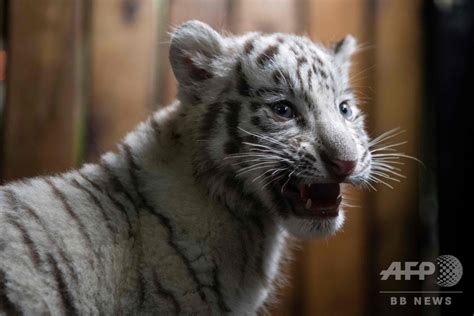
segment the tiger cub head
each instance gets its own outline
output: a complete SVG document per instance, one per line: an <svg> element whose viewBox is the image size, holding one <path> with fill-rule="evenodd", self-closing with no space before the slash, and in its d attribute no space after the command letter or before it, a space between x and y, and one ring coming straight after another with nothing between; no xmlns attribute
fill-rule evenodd
<svg viewBox="0 0 474 316"><path fill-rule="evenodd" d="M364 129L363 117L357 106L349 81L350 58L356 49L356 40L349 35L331 47L324 47L304 37L279 33L272 34L250 33L239 36L221 35L203 22L190 21L177 28L171 37L170 60L179 85L178 97L185 109L186 117L184 122L189 128L189 141L195 175L200 182L204 183L212 196L220 200L231 210L247 216L265 216L294 235L305 238L326 236L335 232L343 225L344 217L341 202L341 182L357 185L367 181L371 167L371 153L369 149L369 139Z"/></svg>

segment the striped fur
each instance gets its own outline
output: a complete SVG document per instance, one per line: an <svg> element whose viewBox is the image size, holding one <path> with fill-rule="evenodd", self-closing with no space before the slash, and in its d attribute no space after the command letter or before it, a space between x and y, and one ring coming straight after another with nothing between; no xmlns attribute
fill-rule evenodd
<svg viewBox="0 0 474 316"><path fill-rule="evenodd" d="M193 21L185 24L174 32L170 52L170 60L179 83L179 101L157 112L128 135L114 152L105 153L98 164L86 164L80 169L55 176L29 179L8 184L0 188L0 315L21 314L113 314L254 315L270 300L279 277L279 269L288 236L319 237L334 233L342 224L343 215L333 220L317 221L294 217L279 191L281 183L277 181L266 186L255 178L270 180L283 173L290 180L293 166L298 166L302 177L317 179L327 177L317 154L319 146L325 146L348 159L361 157L368 162L371 156L366 151L368 138L363 130L362 117L354 106L358 120L349 123L340 118L334 103L342 98L354 100L348 89L348 66L354 40L348 38L333 50L312 43L306 38L289 35L251 33L236 37L224 37L202 23ZM298 119L286 122L276 119L267 104L289 97L303 115ZM255 163L237 156L249 151L251 144L262 150L256 160L276 151L282 159L258 169L252 169ZM351 181L355 182L367 172L361 169ZM271 175L270 167L282 170ZM239 173L245 167L250 168L248 173Z"/></svg>

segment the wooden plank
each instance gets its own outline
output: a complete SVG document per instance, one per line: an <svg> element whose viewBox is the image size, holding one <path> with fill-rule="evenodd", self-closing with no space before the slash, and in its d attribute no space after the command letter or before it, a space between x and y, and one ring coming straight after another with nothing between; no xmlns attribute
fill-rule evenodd
<svg viewBox="0 0 474 316"><path fill-rule="evenodd" d="M8 100L4 115L2 159L2 179L8 180L48 173L62 171L75 165L77 161L80 136L80 126L83 89L81 73L83 40L82 27L82 0L61 1L51 0L36 1L32 0L10 0L9 29Z"/></svg>
<svg viewBox="0 0 474 316"><path fill-rule="evenodd" d="M302 31L302 26L300 22L303 18L300 14L299 8L304 5L304 1L292 0L261 0L257 1L251 0L239 0L233 2L232 9L232 14L230 17L231 28L235 33L239 33L252 31L271 32L297 33Z"/></svg>
<svg viewBox="0 0 474 316"><path fill-rule="evenodd" d="M2 120L5 101L5 91L6 69L6 34L7 2L4 0L0 0L0 130L2 130L2 126L3 120ZM1 165L1 159L0 162Z"/></svg>
<svg viewBox="0 0 474 316"><path fill-rule="evenodd" d="M173 0L170 4L169 26L168 31L172 32L174 28L189 20L199 20L208 24L218 30L225 29L227 16L228 2L230 0L202 0L198 1L194 0ZM176 97L177 91L177 83L169 63L168 54L166 54L166 58L162 59L163 67L162 79L159 87L160 91L158 98L159 104L166 105L173 101ZM159 47L167 52L169 51L169 44L164 44Z"/></svg>
<svg viewBox="0 0 474 316"><path fill-rule="evenodd" d="M377 66L375 71L376 93L376 106L373 111L375 131L379 133L398 126L406 130L397 140L408 140L408 144L403 146L402 151L418 157L418 148L420 142L422 95L421 46L422 40L419 26L421 15L422 0L389 0L380 2L377 7L375 24L376 36L376 62ZM403 173L409 177L400 184L396 184L394 190L382 186L375 196L374 205L376 212L375 229L372 245L376 251L376 264L374 273L387 268L392 261L414 261L418 258L416 241L419 235L417 229L418 205L418 181L417 172L420 168L415 162L405 161ZM383 290L420 290L418 282L381 281L377 278L378 283L374 291ZM374 314L394 314L386 299L380 298L374 301Z"/></svg>
<svg viewBox="0 0 474 316"><path fill-rule="evenodd" d="M1 169L3 157L1 156L3 145L3 137L1 136L3 131L4 116L3 116L5 105L6 93L5 89L6 83L6 57L7 23L7 12L8 14L7 4L6 0L0 0L0 171ZM1 177L1 170L0 172L0 179Z"/></svg>
<svg viewBox="0 0 474 316"><path fill-rule="evenodd" d="M156 57L155 80L155 94L154 101L155 107L159 107L163 105L163 93L169 84L170 86L168 75L169 77L170 66L168 58L169 50L169 33L170 5L170 0L161 0L157 2L158 7L157 10L157 33L158 41Z"/></svg>
<svg viewBox="0 0 474 316"><path fill-rule="evenodd" d="M367 234L368 203L366 192L348 188L348 195L352 199L351 203L362 207L346 209L346 220L343 230L326 240L310 241L305 244L305 282L303 292L305 296L305 315L364 315L365 309L367 282L367 272L366 259L369 251L366 246ZM329 44L342 38L348 34L355 36L361 44L371 39L368 30L368 0L309 0L307 10L309 15L307 19L308 23L309 36L315 41L319 41ZM359 77L354 84L356 91L364 95L371 93L364 88L370 80L370 67L372 62L366 52L354 56L352 71L352 77ZM368 68L365 78L360 78L358 74ZM361 106L365 111L370 110L370 103Z"/></svg>
<svg viewBox="0 0 474 316"><path fill-rule="evenodd" d="M154 0L143 1L135 0L107 1L96 0L91 2L91 30L90 41L91 45L90 58L90 91L86 156L86 160L95 160L104 152L115 148L115 144L129 131L149 114L154 107L155 91L156 51L158 37L156 23L158 5Z"/></svg>

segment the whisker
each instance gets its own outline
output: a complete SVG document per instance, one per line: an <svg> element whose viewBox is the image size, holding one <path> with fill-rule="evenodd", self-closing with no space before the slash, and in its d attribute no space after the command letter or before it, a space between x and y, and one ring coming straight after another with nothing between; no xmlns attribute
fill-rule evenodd
<svg viewBox="0 0 474 316"><path fill-rule="evenodd" d="M362 179L363 184L364 183L370 188L377 192L377 190L368 180L364 179Z"/></svg>
<svg viewBox="0 0 474 316"><path fill-rule="evenodd" d="M401 142L396 143L392 144L389 144L385 146L371 150L371 154L372 153L385 150L396 150L391 148L395 147L400 146L408 143L408 141L403 141Z"/></svg>
<svg viewBox="0 0 474 316"><path fill-rule="evenodd" d="M407 177L403 175L387 168L376 166L375 165L374 170L375 170L388 172L394 175L398 176L402 178L406 178Z"/></svg>
<svg viewBox="0 0 474 316"><path fill-rule="evenodd" d="M401 157L413 160L419 163L423 166L424 166L423 162L418 159L418 158L402 153L387 153L383 154L376 154L371 156L376 157L382 157L380 158L389 157Z"/></svg>
<svg viewBox="0 0 474 316"><path fill-rule="evenodd" d="M395 178L391 177L388 175L382 172L373 171L371 172L375 175L378 175L384 178L398 182L400 182L400 180Z"/></svg>
<svg viewBox="0 0 474 316"><path fill-rule="evenodd" d="M274 178L267 183L262 186L262 190L264 188L273 182L274 182L284 177L285 176L284 174L279 176L275 178Z"/></svg>
<svg viewBox="0 0 474 316"><path fill-rule="evenodd" d="M292 175L293 175L296 170L296 167L288 176L288 178L284 184L283 185L281 191L282 194L283 192L285 187L290 180Z"/></svg>
<svg viewBox="0 0 474 316"><path fill-rule="evenodd" d="M243 142L241 143L254 147L251 149L257 150L258 147L259 148L264 148L265 150L265 152L273 152L279 154L280 154L280 151L276 150L275 148L271 148L271 147L265 145L259 144L248 142ZM256 146L257 148L255 148ZM261 150L263 149L259 149Z"/></svg>
<svg viewBox="0 0 474 316"><path fill-rule="evenodd" d="M383 184L392 189L393 189L395 188L386 182L374 176L370 176L370 178L374 180L376 183L380 183Z"/></svg>
<svg viewBox="0 0 474 316"><path fill-rule="evenodd" d="M390 162L383 162L375 161L371 163L373 164L371 165L378 166L379 166L387 168L391 170L402 171L400 168L396 167L391 165Z"/></svg>
<svg viewBox="0 0 474 316"><path fill-rule="evenodd" d="M273 138L266 135L262 135L250 132L240 127L237 128L239 129L245 133L246 133L253 136L269 141L275 144L281 145L281 146L285 147L287 146L283 143Z"/></svg>
<svg viewBox="0 0 474 316"><path fill-rule="evenodd" d="M267 161L268 162L262 162L238 169L237 174L240 174L242 172L246 172L244 171L250 170L257 167L264 166L273 165L274 163L275 162L271 162Z"/></svg>
<svg viewBox="0 0 474 316"><path fill-rule="evenodd" d="M400 131L402 127L398 126L396 127L395 127L382 133L378 136L373 139L373 141L376 141L381 139L387 136L388 135L393 134Z"/></svg>
<svg viewBox="0 0 474 316"><path fill-rule="evenodd" d="M282 171L286 170L287 169L282 169L284 170L279 171L275 173L275 172L271 174L264 177L261 181L263 183L264 183L269 180L272 181L271 179L276 175L274 174L277 174ZM285 175L283 174L281 175L280 176L280 177Z"/></svg>
<svg viewBox="0 0 474 316"><path fill-rule="evenodd" d="M405 163L404 162L396 161L400 159L401 158L397 157L395 158L378 158L374 159L376 163L377 162L386 163L400 165L405 165Z"/></svg>
<svg viewBox="0 0 474 316"><path fill-rule="evenodd" d="M396 136L401 134L405 132L403 129L402 131L400 127L397 127L381 134L375 138L368 142L369 148L370 148L379 143Z"/></svg>
<svg viewBox="0 0 474 316"><path fill-rule="evenodd" d="M285 161L289 163L291 163L291 161L285 158L279 156L275 156L262 154L255 154L253 155L243 155L227 156L223 158L223 160L234 159L242 158L246 158L250 157L253 158L263 158L277 160L281 161Z"/></svg>
<svg viewBox="0 0 474 316"><path fill-rule="evenodd" d="M361 206L359 205L354 205L342 202L341 205L345 207L354 208L361 208Z"/></svg>
<svg viewBox="0 0 474 316"><path fill-rule="evenodd" d="M242 165L243 164L247 164L253 162L271 161L274 162L279 160L272 158L269 159L265 158L255 158L257 159L245 160L241 161L231 164L234 166Z"/></svg>
<svg viewBox="0 0 474 316"><path fill-rule="evenodd" d="M268 177L274 176L274 175L280 171L283 171L287 169L281 168L274 168L266 171L260 175L254 178L251 182L254 182L263 177L264 177L263 180L264 180ZM270 175L264 176L268 173L269 173L272 172Z"/></svg>

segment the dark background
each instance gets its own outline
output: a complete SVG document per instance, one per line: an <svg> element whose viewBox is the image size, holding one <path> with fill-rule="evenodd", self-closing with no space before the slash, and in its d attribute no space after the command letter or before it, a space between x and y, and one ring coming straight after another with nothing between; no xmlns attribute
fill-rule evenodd
<svg viewBox="0 0 474 316"><path fill-rule="evenodd" d="M453 254L464 264L464 275L458 287L465 291L461 304L456 305L457 312L472 314L473 283L472 268L472 208L470 201L469 179L472 179L472 147L473 125L469 113L473 103L472 99L473 85L472 75L474 71L474 1L459 1L451 10L441 10L428 1L425 5L425 13L424 24L426 28L425 37L426 52L425 65L425 107L431 118L430 127L435 126L435 137L431 138L428 134L430 130L427 123L426 141L431 141L433 147L428 151L436 158L431 163L436 172L438 192L439 213L438 230L439 252ZM454 309L446 307L442 311L448 315Z"/></svg>

